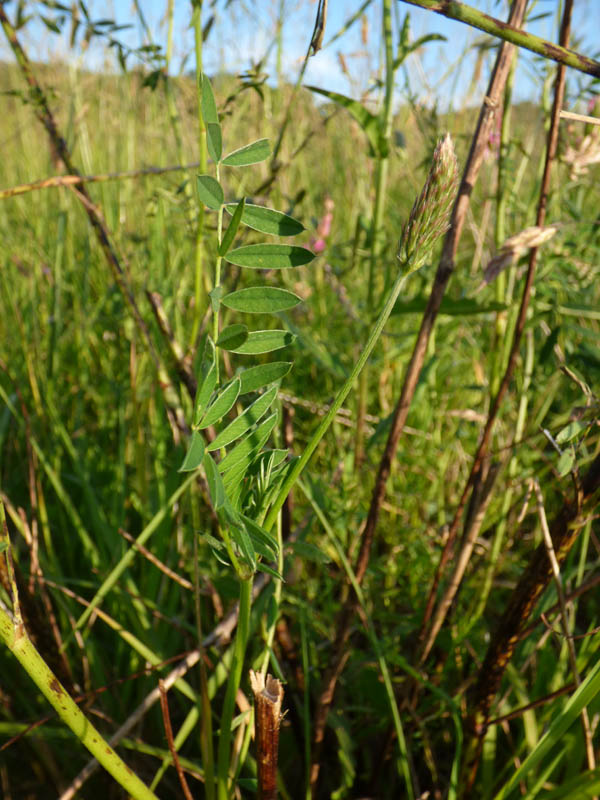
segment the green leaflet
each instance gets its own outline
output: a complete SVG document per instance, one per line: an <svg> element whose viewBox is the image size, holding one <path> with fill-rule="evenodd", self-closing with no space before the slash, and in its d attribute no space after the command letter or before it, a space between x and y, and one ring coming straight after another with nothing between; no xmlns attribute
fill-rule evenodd
<svg viewBox="0 0 600 800"><path fill-rule="evenodd" d="M215 424L226 415L235 403L240 392L240 385L241 383L239 378L235 378L233 382L220 393L208 409L198 427L203 429Z"/></svg>
<svg viewBox="0 0 600 800"><path fill-rule="evenodd" d="M210 453L206 452L203 461L212 505L215 511L219 509L224 505L226 498L224 486L216 465Z"/></svg>
<svg viewBox="0 0 600 800"><path fill-rule="evenodd" d="M288 449L271 449L263 452L255 459L250 470L250 474L260 474L261 469L265 469L267 465L271 472L285 460L289 453Z"/></svg>
<svg viewBox="0 0 600 800"><path fill-rule="evenodd" d="M283 347L293 343L296 339L295 335L283 330L265 330L250 332L243 344L235 348L226 348L236 353L241 354L259 354L269 352Z"/></svg>
<svg viewBox="0 0 600 800"><path fill-rule="evenodd" d="M292 362L269 362L269 363L249 368L241 372L239 376L241 381L240 395L251 392L275 382L287 375L292 366Z"/></svg>
<svg viewBox="0 0 600 800"><path fill-rule="evenodd" d="M202 72L201 82L201 112L205 124L218 124L219 122L218 114L212 86L207 76Z"/></svg>
<svg viewBox="0 0 600 800"><path fill-rule="evenodd" d="M207 145L208 153L215 163L219 163L222 152L222 139L221 126L217 123L209 123L206 125L207 139Z"/></svg>
<svg viewBox="0 0 600 800"><path fill-rule="evenodd" d="M260 552L257 544L260 544L267 552L260 553L271 560L277 559L278 547L277 540L253 520L244 514L240 514L256 549Z"/></svg>
<svg viewBox="0 0 600 800"><path fill-rule="evenodd" d="M227 261L235 265L255 269L283 269L302 266L313 260L315 256L311 251L303 247L290 245L272 244L264 244L248 245L229 251L225 257Z"/></svg>
<svg viewBox="0 0 600 800"><path fill-rule="evenodd" d="M232 244L242 218L245 205L245 200L243 197L235 208L231 222L226 231L220 244L218 249L219 255L224 256L230 248Z"/></svg>
<svg viewBox="0 0 600 800"><path fill-rule="evenodd" d="M224 202L224 192L218 181L214 178L208 175L197 175L197 181L198 195L203 204L213 210L218 210Z"/></svg>
<svg viewBox="0 0 600 800"><path fill-rule="evenodd" d="M263 138L242 147L229 154L223 159L222 163L227 166L246 166L264 161L270 154L270 148L268 140Z"/></svg>
<svg viewBox="0 0 600 800"><path fill-rule="evenodd" d="M192 434L186 455L182 464L178 471L181 472L193 471L201 465L205 452L205 448L203 436L198 431L194 430Z"/></svg>
<svg viewBox="0 0 600 800"><path fill-rule="evenodd" d="M249 227L260 232L271 235L284 236L293 236L297 235L305 230L304 226L297 220L292 217L281 212L265 207L252 204L246 204L242 217L242 222ZM225 205L225 210L230 214L234 213L233 209L235 205L229 203Z"/></svg>
<svg viewBox="0 0 600 800"><path fill-rule="evenodd" d="M238 348L242 346L246 342L249 337L247 326L238 323L226 327L221 333L216 343L218 347L235 352L239 352Z"/></svg>
<svg viewBox="0 0 600 800"><path fill-rule="evenodd" d="M230 506L225 505L222 509L219 515L221 524L228 529L231 536L238 548L239 554L243 559L252 569L256 569L256 555L252 542L241 515Z"/></svg>
<svg viewBox="0 0 600 800"><path fill-rule="evenodd" d="M277 387L275 386L263 394L222 431L218 435L213 442L208 445L207 450L212 451L224 447L237 439L241 436L261 418L273 402L277 393Z"/></svg>
<svg viewBox="0 0 600 800"><path fill-rule="evenodd" d="M258 452L266 442L276 423L278 418L278 413L276 410L260 425L232 449L218 465L220 473L224 473L240 464L243 460L248 466Z"/></svg>
<svg viewBox="0 0 600 800"><path fill-rule="evenodd" d="M215 348L214 344L211 339L207 337L205 347L198 383L195 401L193 421L193 426L197 426L204 413L213 391L216 385L217 377L216 371Z"/></svg>
<svg viewBox="0 0 600 800"><path fill-rule="evenodd" d="M301 302L301 298L293 293L283 289L265 286L253 286L229 294L223 297L221 301L223 305L234 310L247 313L274 313L292 308Z"/></svg>

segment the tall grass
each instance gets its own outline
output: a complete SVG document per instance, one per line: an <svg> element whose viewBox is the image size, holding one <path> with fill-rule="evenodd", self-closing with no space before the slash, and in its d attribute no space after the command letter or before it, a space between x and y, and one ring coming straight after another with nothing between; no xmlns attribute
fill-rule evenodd
<svg viewBox="0 0 600 800"><path fill-rule="evenodd" d="M319 105L312 91L203 71L207 10L194 3L195 77L166 76L160 56L146 69L96 75L58 65L30 65L26 48L19 63L0 65L3 114L0 215L4 260L0 281L0 507L7 513L0 543L1 698L1 791L10 797L95 797L268 796L254 729L249 669L281 679L284 691L277 784L280 797L516 797L584 797L599 791L592 744L598 712L596 526L599 473L598 404L598 166L580 167L600 129L558 117L563 106L596 113L594 85L566 70L564 100L549 62L541 101L514 106L510 87L521 75L517 50L497 52L493 101L442 116L405 95L395 108L402 60L419 57L406 17L384 0L378 6L383 80L379 115L322 85ZM457 145L459 167L467 171L443 246L430 237L445 227L430 191L419 198L437 141L448 129ZM518 256L513 237L535 224L556 226L554 237ZM75 186L23 186L77 168L84 176L123 175ZM265 407L237 440L221 435L255 400ZM334 214L324 251L313 260L310 249L327 206ZM62 155L36 118L47 111L65 141ZM493 255L516 255L494 282L483 279ZM22 43L27 36L1 8L5 33ZM556 37L568 47L569 2ZM226 157L253 142L236 167ZM279 143L275 165L262 140ZM113 776L89 762L86 745ZM261 245L261 270L247 267ZM279 36L285 21L285 3L278 5ZM146 166L178 168L153 175ZM286 348L267 353L266 340ZM449 180L444 205L454 201Z"/></svg>

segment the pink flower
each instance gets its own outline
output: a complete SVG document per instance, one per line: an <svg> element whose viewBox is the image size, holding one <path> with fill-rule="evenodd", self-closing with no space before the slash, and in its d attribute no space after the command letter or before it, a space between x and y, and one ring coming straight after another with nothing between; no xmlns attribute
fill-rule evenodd
<svg viewBox="0 0 600 800"><path fill-rule="evenodd" d="M334 200L327 196L324 202L325 209L325 213L319 222L316 231L317 237L311 238L310 245L312 249L315 253L322 253L326 248L327 244L326 240L330 233L333 219Z"/></svg>

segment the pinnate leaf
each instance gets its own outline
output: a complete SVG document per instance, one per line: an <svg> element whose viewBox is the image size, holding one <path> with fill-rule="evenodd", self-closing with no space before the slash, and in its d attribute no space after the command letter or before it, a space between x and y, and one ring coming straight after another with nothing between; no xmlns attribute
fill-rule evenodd
<svg viewBox="0 0 600 800"><path fill-rule="evenodd" d="M201 465L205 452L205 448L203 436L197 431L193 431L188 449L184 460L178 472L182 472L193 471Z"/></svg>

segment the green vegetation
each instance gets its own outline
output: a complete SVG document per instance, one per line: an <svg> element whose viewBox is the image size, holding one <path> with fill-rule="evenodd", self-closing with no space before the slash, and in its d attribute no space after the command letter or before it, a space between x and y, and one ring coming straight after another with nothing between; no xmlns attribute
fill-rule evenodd
<svg viewBox="0 0 600 800"><path fill-rule="evenodd" d="M600 706L597 514L600 482L599 400L600 344L598 126L559 119L558 111L594 100L598 82L545 61L541 104L511 105L511 55L497 68L477 134L480 110L469 106L442 116L406 91L396 109L402 65L435 36L412 41L405 5L380 0L382 74L365 105L323 87L271 87L256 73L206 76L202 68L201 3L194 2L195 76L168 78L158 53L149 68L93 74L62 65L30 65L21 28L0 5L0 19L17 63L0 65L2 161L0 165L0 523L0 785L5 798L270 797L255 740L249 669L281 679L284 691L277 783L281 798L513 798L583 798L600 794L593 744ZM44 179L77 172L86 179L45 186ZM452 210L462 169L471 183Z"/></svg>

